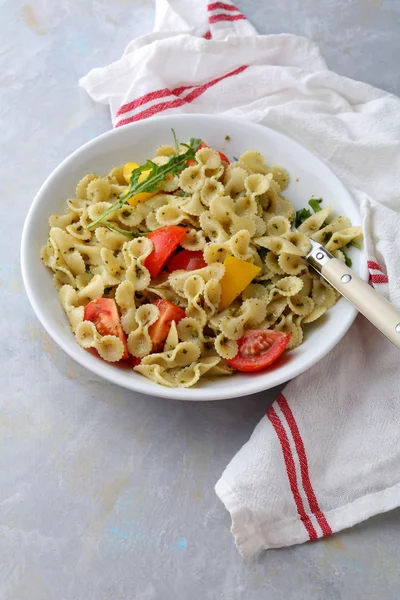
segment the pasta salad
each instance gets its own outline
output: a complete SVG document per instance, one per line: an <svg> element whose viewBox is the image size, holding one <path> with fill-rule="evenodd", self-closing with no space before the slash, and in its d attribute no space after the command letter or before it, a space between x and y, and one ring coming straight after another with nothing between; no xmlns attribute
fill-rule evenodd
<svg viewBox="0 0 400 600"><path fill-rule="evenodd" d="M259 152L250 149L232 162L222 153L193 138L188 144L179 144L174 134L175 144L158 147L154 158L141 165L132 162L116 167L107 175L88 174L78 182L74 198L67 199L65 213L50 216L48 241L40 253L44 264L51 269L60 300L78 344L86 349L93 349L104 361L128 363L137 372L159 384L171 387L191 387L202 377L228 376L237 370L246 372L266 369L286 350L294 349L302 343L304 329L331 308L339 297L338 293L309 267L305 258L311 247L310 238L322 243L340 260L349 261L343 249L350 244L357 245L362 233L360 227L353 227L346 217L334 215L316 199L310 200L310 207L296 213L292 204L282 193L289 183L289 175L282 166L269 166Z"/></svg>

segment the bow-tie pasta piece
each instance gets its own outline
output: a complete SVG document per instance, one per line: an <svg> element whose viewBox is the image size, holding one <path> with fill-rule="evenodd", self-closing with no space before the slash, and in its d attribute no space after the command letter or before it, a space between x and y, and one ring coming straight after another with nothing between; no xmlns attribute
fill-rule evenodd
<svg viewBox="0 0 400 600"><path fill-rule="evenodd" d="M183 367L188 366L200 357L200 348L195 342L180 342L175 349L171 351L153 354L150 354L142 359L141 365L145 366L148 365L153 365L157 364L165 369L173 369L177 367Z"/></svg>
<svg viewBox="0 0 400 600"><path fill-rule="evenodd" d="M293 243L291 241L279 236L262 236L254 239L254 243L273 252L276 256L282 253L298 255L299 256L303 256L307 253L301 248L299 248Z"/></svg>
<svg viewBox="0 0 400 600"><path fill-rule="evenodd" d="M326 245L327 250L331 251L333 250L337 250L347 245L354 240L361 239L362 233L362 228L358 226L356 227L352 227L345 229L339 231L334 233Z"/></svg>
<svg viewBox="0 0 400 600"><path fill-rule="evenodd" d="M124 235L115 231L112 231L104 227L97 227L95 231L95 236L99 244L103 247L115 253L121 251L123 246L127 240L127 237Z"/></svg>
<svg viewBox="0 0 400 600"><path fill-rule="evenodd" d="M157 222L162 227L170 225L189 224L192 226L196 226L196 221L180 207L169 204L161 207L157 210L155 214Z"/></svg>
<svg viewBox="0 0 400 600"><path fill-rule="evenodd" d="M261 174L253 174L247 176L244 183L245 188L249 195L258 197L265 193L270 187L272 178L272 174L263 175Z"/></svg>
<svg viewBox="0 0 400 600"><path fill-rule="evenodd" d="M91 173L86 175L78 182L75 193L77 198L86 200L87 198L87 188L90 183L99 178L99 176L95 174Z"/></svg>
<svg viewBox="0 0 400 600"><path fill-rule="evenodd" d="M274 330L289 333L291 337L288 346L289 349L293 349L297 347L302 343L303 337L303 331L300 325L296 324L294 320L294 313L289 313L291 314L281 316L278 321L274 324L273 328Z"/></svg>
<svg viewBox="0 0 400 600"><path fill-rule="evenodd" d="M126 182L123 173L124 165L115 167L110 171L109 176L111 179L115 179L118 185L126 187Z"/></svg>
<svg viewBox="0 0 400 600"><path fill-rule="evenodd" d="M283 273L289 275L298 275L301 273L306 272L308 268L305 259L297 255L282 253L277 257L278 263Z"/></svg>
<svg viewBox="0 0 400 600"><path fill-rule="evenodd" d="M219 153L209 147L205 147L198 150L196 154L196 159L203 168L203 172L206 178L214 177L218 179L222 174L224 169L221 163L221 159Z"/></svg>
<svg viewBox="0 0 400 600"><path fill-rule="evenodd" d="M159 317L159 310L154 304L145 304L137 308L134 316L137 323L137 327L129 333L128 340L128 350L132 356L140 358L147 357L152 352L152 341L149 332L149 327L155 323Z"/></svg>
<svg viewBox="0 0 400 600"><path fill-rule="evenodd" d="M223 184L214 177L209 177L211 178L207 178L200 192L200 196L202 204L206 207L210 206L211 201L219 197L226 195L226 192Z"/></svg>
<svg viewBox="0 0 400 600"><path fill-rule="evenodd" d="M291 242L297 249L301 251L301 256L306 256L310 252L311 248L311 243L308 237L301 232L297 231L298 232L289 232L284 234L285 239Z"/></svg>
<svg viewBox="0 0 400 600"><path fill-rule="evenodd" d="M71 235L78 240L85 243L89 243L92 239L92 232L84 228L79 219L79 221L70 224L70 225L66 226L65 230Z"/></svg>
<svg viewBox="0 0 400 600"><path fill-rule="evenodd" d="M202 350L206 340L201 322L197 319L193 317L187 317L180 320L177 326L177 330L179 338L183 342L192 342L198 345Z"/></svg>
<svg viewBox="0 0 400 600"><path fill-rule="evenodd" d="M101 357L108 362L118 362L123 357L125 349L122 341L118 337L111 335L102 336L98 333L94 324L88 321L84 321L79 324L75 332L75 336L77 341L80 346L86 349L95 348Z"/></svg>
<svg viewBox="0 0 400 600"><path fill-rule="evenodd" d="M245 183L248 176L248 172L244 169L238 166L230 165L227 169L224 178L225 191L225 195L230 197L233 199L237 198L246 191Z"/></svg>
<svg viewBox="0 0 400 600"><path fill-rule="evenodd" d="M181 270L180 271L176 271L170 274L168 280L173 290L180 296L184 297L184 288L186 280L190 277L197 276L199 277L206 283L211 280L220 281L224 275L225 269L224 265L219 263L215 263L199 269L189 272Z"/></svg>
<svg viewBox="0 0 400 600"><path fill-rule="evenodd" d="M95 203L101 203L109 201L111 194L111 185L107 178L96 178L88 183L86 190L86 196L89 201Z"/></svg>
<svg viewBox="0 0 400 600"><path fill-rule="evenodd" d="M265 319L266 313L266 303L256 298L251 298L244 301L235 316L224 316L220 322L220 327L221 331L228 339L237 340L243 336L245 328L248 329L257 326Z"/></svg>
<svg viewBox="0 0 400 600"><path fill-rule="evenodd" d="M327 309L323 306L315 306L311 313L302 319L302 323L304 324L308 324L313 322L320 318L326 311Z"/></svg>
<svg viewBox="0 0 400 600"><path fill-rule="evenodd" d="M220 357L227 359L232 359L237 355L238 351L238 345L236 341L227 337L222 333L217 335L215 342L215 349Z"/></svg>
<svg viewBox="0 0 400 600"><path fill-rule="evenodd" d="M290 233L291 229L291 225L288 219L282 216L277 215L268 220L266 226L266 230L267 236L283 236L286 234Z"/></svg>
<svg viewBox="0 0 400 600"><path fill-rule="evenodd" d="M316 306L320 306L325 308L327 310L333 306L336 302L337 298L337 292L327 283L320 277L313 280L312 294L312 298Z"/></svg>
<svg viewBox="0 0 400 600"><path fill-rule="evenodd" d="M270 171L272 175L274 180L276 181L282 191L284 189L288 186L290 179L289 175L286 169L280 166L270 166Z"/></svg>
<svg viewBox="0 0 400 600"><path fill-rule="evenodd" d="M210 240L215 242L222 243L228 240L230 236L228 232L224 228L222 224L214 217L210 211L204 211L201 215L199 220L200 226L205 236Z"/></svg>
<svg viewBox="0 0 400 600"><path fill-rule="evenodd" d="M164 348L163 351L166 352L172 351L179 344L179 340L176 322L172 320L169 332L164 344Z"/></svg>
<svg viewBox="0 0 400 600"><path fill-rule="evenodd" d="M194 251L203 250L206 244L206 239L204 233L200 230L193 229L188 229L188 230L185 236L181 242L181 246L185 249Z"/></svg>
<svg viewBox="0 0 400 600"><path fill-rule="evenodd" d="M54 214L49 217L49 225L50 229L53 227L57 227L64 230L73 223L77 221L78 217L75 213L71 211L64 214Z"/></svg>
<svg viewBox="0 0 400 600"><path fill-rule="evenodd" d="M74 276L84 273L86 268L85 263L78 249L79 247L75 238L63 230L55 227L50 230L50 236L59 251L59 258L61 258Z"/></svg>
<svg viewBox="0 0 400 600"><path fill-rule="evenodd" d="M250 173L255 173L268 174L270 170L268 166L265 162L263 155L257 151L251 150L247 151L240 156L239 162L247 167Z"/></svg>
<svg viewBox="0 0 400 600"><path fill-rule="evenodd" d="M125 243L122 249L122 252L127 269L126 270L126 279L132 282L135 288L135 291L141 291L148 288L151 280L149 270L145 267L144 262L153 250L153 244L151 240L145 237L141 237Z"/></svg>
<svg viewBox="0 0 400 600"><path fill-rule="evenodd" d="M330 221L330 222L310 236L315 241L324 245L328 243L334 233L342 230L351 227L351 223L350 220L344 217L337 217Z"/></svg>
<svg viewBox="0 0 400 600"><path fill-rule="evenodd" d="M297 294L288 298L288 306L290 307L294 314L302 316L306 316L310 314L314 308L314 301L310 298L301 294Z"/></svg>
<svg viewBox="0 0 400 600"><path fill-rule="evenodd" d="M303 281L298 277L293 276L289 276L280 279L273 283L273 287L271 289L270 299L272 300L279 296L285 296L287 297L294 296L300 292L303 286Z"/></svg>
<svg viewBox="0 0 400 600"><path fill-rule="evenodd" d="M219 364L221 360L219 357L203 357L194 362L189 366L184 368L177 372L176 379L178 386L185 388L191 387L197 383L201 377L209 372Z"/></svg>
<svg viewBox="0 0 400 600"><path fill-rule="evenodd" d="M135 288L131 281L125 281L120 283L116 290L115 299L121 313L121 322L124 332L128 335L138 327L138 323L136 319L136 311Z"/></svg>
<svg viewBox="0 0 400 600"><path fill-rule="evenodd" d="M84 307L79 305L79 300L78 295L76 291L71 285L65 285L60 288L59 294L59 299L62 306L69 320L71 329L74 333L79 325L83 321L84 317Z"/></svg>
<svg viewBox="0 0 400 600"><path fill-rule="evenodd" d="M176 207L188 215L193 215L191 216L197 217L201 215L205 208L201 201L201 197L199 192L192 193L194 194L176 198Z"/></svg>
<svg viewBox="0 0 400 600"><path fill-rule="evenodd" d="M311 237L320 229L330 215L331 210L332 209L328 206L323 209L307 219L298 227L298 231L305 234L306 236Z"/></svg>
<svg viewBox="0 0 400 600"><path fill-rule="evenodd" d="M180 188L185 192L191 194L197 191L201 190L205 182L206 177L204 171L204 167L198 164L199 165L191 166L183 170L180 176Z"/></svg>

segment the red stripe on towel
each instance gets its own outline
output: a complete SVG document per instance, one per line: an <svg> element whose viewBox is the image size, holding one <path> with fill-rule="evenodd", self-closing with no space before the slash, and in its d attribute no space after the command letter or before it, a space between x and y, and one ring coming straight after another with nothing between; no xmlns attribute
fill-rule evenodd
<svg viewBox="0 0 400 600"><path fill-rule="evenodd" d="M381 284L388 283L388 278L385 274L381 273L383 274L371 274L370 277L372 283L377 284Z"/></svg>
<svg viewBox="0 0 400 600"><path fill-rule="evenodd" d="M116 117L117 117L127 112L129 112L151 101L172 95L172 91L167 88L162 89L148 93L129 103L122 105L116 113Z"/></svg>
<svg viewBox="0 0 400 600"><path fill-rule="evenodd" d="M158 113L168 109L179 107L185 105L185 100L178 98L177 99L157 104L135 115L122 120L116 123L115 127L119 127L123 125L127 124L150 117Z"/></svg>
<svg viewBox="0 0 400 600"><path fill-rule="evenodd" d="M373 261L367 261L367 265L369 269L375 270L382 271L382 270L377 262Z"/></svg>
<svg viewBox="0 0 400 600"><path fill-rule="evenodd" d="M310 518L306 513L302 499L299 491L295 465L287 434L283 425L279 417L272 406L268 410L266 414L273 426L281 446L282 451L288 477L289 483L297 509L299 516L307 531L310 540L316 540L318 537Z"/></svg>
<svg viewBox="0 0 400 600"><path fill-rule="evenodd" d="M223 21L231 21L246 20L245 16L241 14L230 15L226 14L218 14L216 15L211 15L208 20L209 20L210 25L211 24Z"/></svg>
<svg viewBox="0 0 400 600"><path fill-rule="evenodd" d="M212 2L214 3L209 3L207 6L208 11L218 10L219 9L239 12L239 10L236 6L222 2Z"/></svg>
<svg viewBox="0 0 400 600"><path fill-rule="evenodd" d="M309 469L305 448L302 438L293 414L287 401L283 394L280 394L277 401L284 415L290 429L294 441L298 456L300 465L301 478L304 490L306 494L310 508L317 520L324 536L332 534L332 531L323 512L321 511L310 480Z"/></svg>
<svg viewBox="0 0 400 600"><path fill-rule="evenodd" d="M115 127L119 127L123 125L150 117L165 110L182 106L191 102L201 95L208 89L226 78L239 74L248 68L246 64L232 71L210 81L200 86L191 86L176 88L175 93L185 91L183 90L194 88L184 99L177 98L174 100L168 101L154 105L132 116L122 120L116 123ZM154 92L155 95L158 92Z"/></svg>

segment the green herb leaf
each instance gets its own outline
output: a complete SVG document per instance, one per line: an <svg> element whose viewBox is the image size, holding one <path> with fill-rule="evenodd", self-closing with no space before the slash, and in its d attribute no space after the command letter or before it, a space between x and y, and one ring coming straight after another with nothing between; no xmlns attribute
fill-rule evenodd
<svg viewBox="0 0 400 600"><path fill-rule="evenodd" d="M114 231L124 235L129 238L133 238L146 235L150 232L146 231L144 232L132 231L128 231L108 222L109 221L100 221L99 225L102 225L112 231Z"/></svg>
<svg viewBox="0 0 400 600"><path fill-rule="evenodd" d="M186 161L194 159L196 152L202 140L192 138L186 152L182 154L172 155L166 164L158 165L148 159L145 164L132 171L129 190L126 194L117 200L112 206L107 209L97 218L88 225L87 229L91 229L100 223L105 224L104 220L111 214L120 209L129 199L137 194L144 192L155 192L160 188L160 184L165 180L168 175L180 173L186 166ZM149 171L147 178L139 184L138 179L143 171Z"/></svg>
<svg viewBox="0 0 400 600"><path fill-rule="evenodd" d="M264 262L267 255L269 251L268 249L261 247L258 249L258 253L260 258L262 262Z"/></svg>
<svg viewBox="0 0 400 600"><path fill-rule="evenodd" d="M176 154L179 154L179 143L174 129L172 128L171 127L172 134L173 132L174 142Z"/></svg>
<svg viewBox="0 0 400 600"><path fill-rule="evenodd" d="M228 135L226 135L225 138L226 141L230 141L231 139L232 138Z"/></svg>
<svg viewBox="0 0 400 600"><path fill-rule="evenodd" d="M305 208L304 208L302 209L301 209L296 212L295 221L295 226L296 228L300 225L307 219L312 216L310 210Z"/></svg>
<svg viewBox="0 0 400 600"><path fill-rule="evenodd" d="M311 198L308 203L310 206L314 211L316 213L322 210L321 206L320 205L322 202L322 198L318 199L317 199Z"/></svg>
<svg viewBox="0 0 400 600"><path fill-rule="evenodd" d="M352 266L352 261L350 257L348 257L343 251L343 253L345 257L345 261L346 267L347 265L350 269Z"/></svg>
<svg viewBox="0 0 400 600"><path fill-rule="evenodd" d="M361 245L357 242L354 240L352 240L349 245L354 247L358 249L359 250L361 250Z"/></svg>

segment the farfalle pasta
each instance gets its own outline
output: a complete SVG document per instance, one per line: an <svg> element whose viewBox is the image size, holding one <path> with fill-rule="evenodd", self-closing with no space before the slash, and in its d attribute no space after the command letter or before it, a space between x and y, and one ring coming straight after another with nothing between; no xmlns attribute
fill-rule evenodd
<svg viewBox="0 0 400 600"><path fill-rule="evenodd" d="M125 361L138 373L156 383L170 387L190 387L204 377L229 376L237 370L258 370L270 364L270 347L292 350L301 344L308 325L320 319L337 301L339 294L311 269L306 259L312 240L324 244L340 261L349 262L345 250L350 243L357 245L362 233L346 217L333 215L329 206L323 208L313 199L314 215L307 208L294 231L295 209L283 192L289 184L289 175L284 167L267 163L259 152L250 149L232 162L221 152L193 139L187 144L180 144L175 140L175 145L163 145L156 149L154 158L141 166L131 162L116 166L107 174L88 173L77 183L74 196L66 199L66 211L49 217L49 237L41 252L42 261L52 271L61 304L77 342L84 349L94 349L103 360L113 363Z"/></svg>

